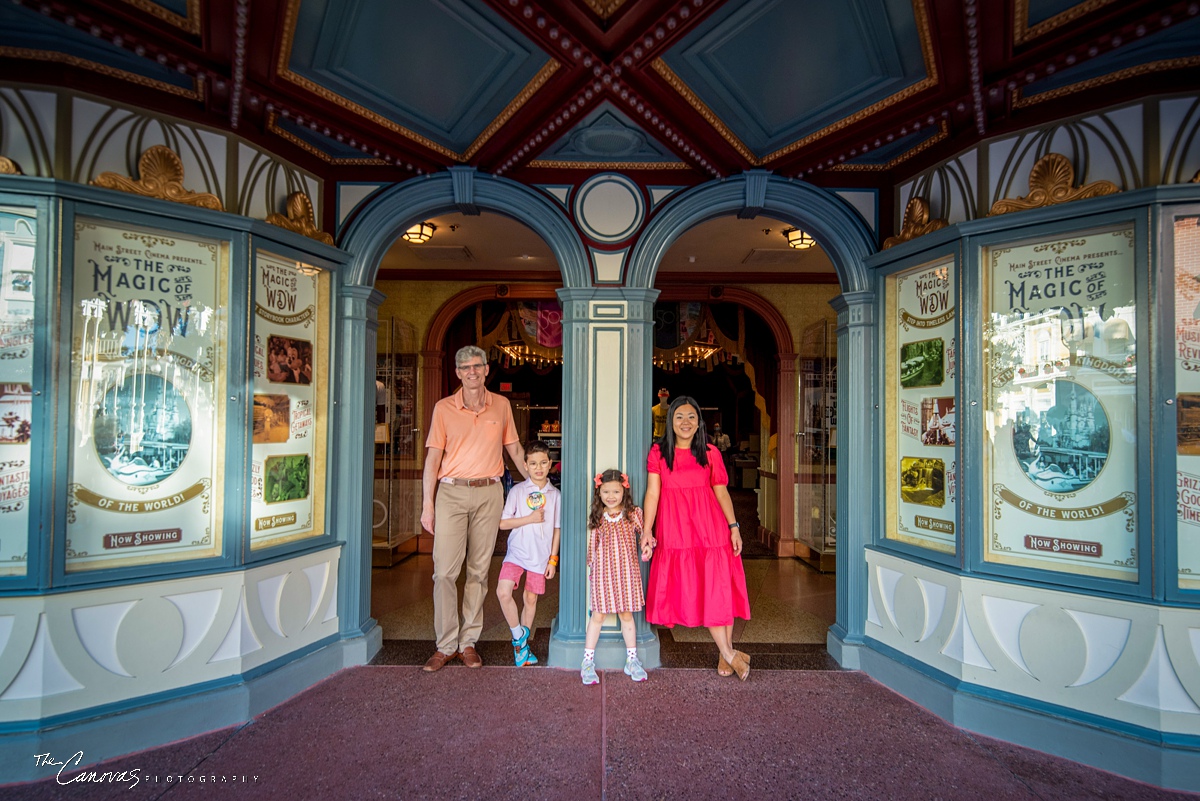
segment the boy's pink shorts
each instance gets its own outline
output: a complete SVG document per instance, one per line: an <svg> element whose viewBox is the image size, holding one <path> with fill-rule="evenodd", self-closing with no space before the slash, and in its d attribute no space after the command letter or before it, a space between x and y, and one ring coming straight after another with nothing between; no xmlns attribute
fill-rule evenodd
<svg viewBox="0 0 1200 801"><path fill-rule="evenodd" d="M502 565L498 580L508 580L513 581L515 587L519 586L522 574L526 575L525 590L538 595L546 594L546 579L544 574L527 570L516 564L505 561Z"/></svg>

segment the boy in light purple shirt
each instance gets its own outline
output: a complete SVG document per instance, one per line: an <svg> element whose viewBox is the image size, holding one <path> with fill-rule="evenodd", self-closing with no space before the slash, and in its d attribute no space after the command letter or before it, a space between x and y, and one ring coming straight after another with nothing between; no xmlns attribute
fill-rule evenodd
<svg viewBox="0 0 1200 801"><path fill-rule="evenodd" d="M548 447L543 443L534 441L525 452L525 464L530 478L513 486L507 497L500 524L500 530L509 530L508 549L501 568L496 593L506 620L511 630L515 666L538 664L529 647L530 628L534 620L538 597L546 592L546 580L554 577L558 562L561 516L561 495L548 478L551 466ZM519 615L513 593L523 574L525 578L524 603Z"/></svg>

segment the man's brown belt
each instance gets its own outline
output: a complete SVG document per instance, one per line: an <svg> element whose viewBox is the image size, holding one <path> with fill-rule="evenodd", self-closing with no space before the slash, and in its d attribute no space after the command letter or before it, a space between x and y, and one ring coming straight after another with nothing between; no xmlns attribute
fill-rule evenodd
<svg viewBox="0 0 1200 801"><path fill-rule="evenodd" d="M489 477L485 478L470 479L460 478L442 478L438 481L444 483L452 484L457 486L482 487L500 483L500 479L495 477Z"/></svg>

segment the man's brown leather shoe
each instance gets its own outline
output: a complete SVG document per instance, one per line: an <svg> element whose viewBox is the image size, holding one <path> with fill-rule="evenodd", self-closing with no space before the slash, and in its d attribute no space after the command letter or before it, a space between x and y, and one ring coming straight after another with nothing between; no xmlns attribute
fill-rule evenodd
<svg viewBox="0 0 1200 801"><path fill-rule="evenodd" d="M435 672L439 670L449 662L458 657L458 653L449 654L445 654L437 650L434 655L429 658L422 668L426 672Z"/></svg>
<svg viewBox="0 0 1200 801"><path fill-rule="evenodd" d="M480 668L484 665L481 658L478 654L474 646L468 646L462 650L461 655L462 660L465 666L469 668Z"/></svg>

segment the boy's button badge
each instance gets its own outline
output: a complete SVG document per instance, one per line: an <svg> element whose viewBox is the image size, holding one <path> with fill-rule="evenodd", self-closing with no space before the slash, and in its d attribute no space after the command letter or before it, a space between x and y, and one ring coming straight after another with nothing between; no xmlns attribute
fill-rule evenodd
<svg viewBox="0 0 1200 801"><path fill-rule="evenodd" d="M546 497L543 492L530 492L526 499L527 506L532 510L537 510L543 508L546 502Z"/></svg>

